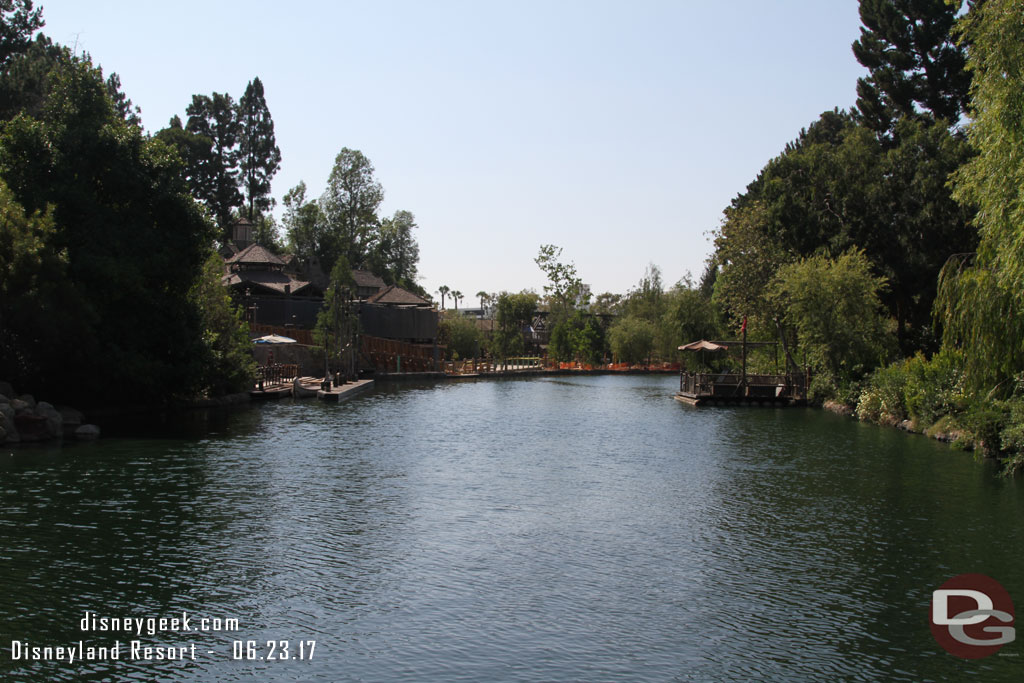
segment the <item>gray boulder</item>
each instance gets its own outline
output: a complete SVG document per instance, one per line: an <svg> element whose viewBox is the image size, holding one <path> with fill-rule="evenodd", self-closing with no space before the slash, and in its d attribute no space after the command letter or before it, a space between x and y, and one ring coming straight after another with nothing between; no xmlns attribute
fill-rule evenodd
<svg viewBox="0 0 1024 683"><path fill-rule="evenodd" d="M23 394L17 397L17 398L27 404L30 408L34 409L36 405L36 401L34 397L30 394Z"/></svg>
<svg viewBox="0 0 1024 683"><path fill-rule="evenodd" d="M66 438L73 438L75 434L75 430L82 424L83 418L83 414L79 411L73 408L65 406L61 406L57 408L60 413L63 420L63 433Z"/></svg>
<svg viewBox="0 0 1024 683"><path fill-rule="evenodd" d="M14 422L21 440L27 442L44 441L51 438L47 427L47 418L37 415L32 411L26 411L16 414Z"/></svg>
<svg viewBox="0 0 1024 683"><path fill-rule="evenodd" d="M87 425L82 425L75 430L75 438L82 440L90 440L99 438L100 434L100 430L98 426L91 424L85 424Z"/></svg>
<svg viewBox="0 0 1024 683"><path fill-rule="evenodd" d="M33 412L33 407L23 400L19 398L12 400L9 404L16 414L30 413Z"/></svg>
<svg viewBox="0 0 1024 683"><path fill-rule="evenodd" d="M46 418L46 432L52 438L60 438L63 434L63 418L60 412L54 406L47 402L43 401L38 403L35 409L35 413L40 416Z"/></svg>
<svg viewBox="0 0 1024 683"><path fill-rule="evenodd" d="M0 443L7 441L17 440L18 434L14 422L15 413L12 407L8 404L0 404L0 427L4 430L5 434L4 438L0 438Z"/></svg>

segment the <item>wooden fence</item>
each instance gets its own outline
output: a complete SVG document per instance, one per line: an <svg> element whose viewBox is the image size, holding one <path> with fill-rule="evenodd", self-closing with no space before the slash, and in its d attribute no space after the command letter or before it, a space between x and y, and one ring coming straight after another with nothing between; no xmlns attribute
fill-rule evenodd
<svg viewBox="0 0 1024 683"><path fill-rule="evenodd" d="M361 352L364 362L370 365L376 370L383 372L398 373L435 371L435 366L433 345L413 343L376 337L368 335L361 335Z"/></svg>

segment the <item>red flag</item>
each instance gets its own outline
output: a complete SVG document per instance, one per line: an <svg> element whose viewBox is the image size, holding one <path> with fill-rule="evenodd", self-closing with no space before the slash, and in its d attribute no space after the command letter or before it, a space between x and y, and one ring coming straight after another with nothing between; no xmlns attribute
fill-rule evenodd
<svg viewBox="0 0 1024 683"><path fill-rule="evenodd" d="M745 332L747 327L747 319L745 315L743 318L741 329L741 333Z"/></svg>

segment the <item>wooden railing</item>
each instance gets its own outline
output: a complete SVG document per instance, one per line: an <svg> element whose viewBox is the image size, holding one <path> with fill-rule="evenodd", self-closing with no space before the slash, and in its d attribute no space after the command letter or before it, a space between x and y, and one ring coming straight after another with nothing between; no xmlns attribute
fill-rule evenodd
<svg viewBox="0 0 1024 683"><path fill-rule="evenodd" d="M449 375L466 375L485 374L494 372L495 367L490 360L481 360L471 359L467 360L445 361L443 365L443 371Z"/></svg>
<svg viewBox="0 0 1024 683"><path fill-rule="evenodd" d="M776 397L785 397L797 399L806 399L806 377L803 373L783 374L746 374L744 383L744 376L740 374L724 373L680 373L680 392L694 396L707 396L711 397L750 396L767 398Z"/></svg>
<svg viewBox="0 0 1024 683"><path fill-rule="evenodd" d="M277 386L290 383L299 375L299 365L295 364L274 364L265 366L258 366L256 370L256 387L261 391L268 387Z"/></svg>

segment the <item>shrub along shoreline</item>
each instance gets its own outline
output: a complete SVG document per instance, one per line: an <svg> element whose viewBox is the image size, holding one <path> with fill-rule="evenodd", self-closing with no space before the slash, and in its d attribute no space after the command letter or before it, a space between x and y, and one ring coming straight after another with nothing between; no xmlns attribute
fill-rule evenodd
<svg viewBox="0 0 1024 683"><path fill-rule="evenodd" d="M1001 398L994 390L986 394L970 391L967 387L961 352L946 348L927 359L920 353L914 356L877 369L861 384L849 387L840 398L823 402L824 409L879 425L891 426L949 443L956 448L974 451L976 459L991 458L999 461L1002 474L1009 476L1024 471L1024 396L1018 395L1024 381L1022 377L1015 378L1015 386L1004 392L1010 398Z"/></svg>

